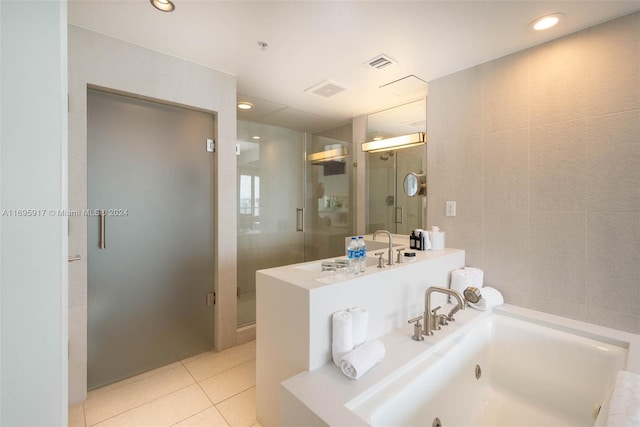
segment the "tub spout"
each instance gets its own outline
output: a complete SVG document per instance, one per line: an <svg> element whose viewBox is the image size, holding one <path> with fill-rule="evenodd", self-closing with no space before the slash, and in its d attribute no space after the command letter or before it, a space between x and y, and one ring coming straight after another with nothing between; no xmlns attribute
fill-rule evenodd
<svg viewBox="0 0 640 427"><path fill-rule="evenodd" d="M456 312L465 308L464 298L456 291L451 289L433 286L427 289L425 293L425 305L423 335L429 336L433 334L434 325L438 325L440 320L439 315L432 313L430 297L432 293L437 292L452 296L456 299L456 307L446 316L447 320L453 320L453 316ZM439 329L439 326L434 327Z"/></svg>

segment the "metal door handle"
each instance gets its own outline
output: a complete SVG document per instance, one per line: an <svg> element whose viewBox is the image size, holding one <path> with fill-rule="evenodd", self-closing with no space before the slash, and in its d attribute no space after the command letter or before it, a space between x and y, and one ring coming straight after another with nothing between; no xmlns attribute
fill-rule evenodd
<svg viewBox="0 0 640 427"><path fill-rule="evenodd" d="M106 247L106 240L105 229L106 215L105 210L100 210L99 213L99 241L98 245L99 249L105 249Z"/></svg>
<svg viewBox="0 0 640 427"><path fill-rule="evenodd" d="M296 231L299 232L304 232L304 208L296 208Z"/></svg>
<svg viewBox="0 0 640 427"><path fill-rule="evenodd" d="M81 256L79 255L74 255L72 256L68 256L68 262L78 261L81 260Z"/></svg>
<svg viewBox="0 0 640 427"><path fill-rule="evenodd" d="M403 206L400 206L396 207L396 224L403 224L404 210ZM398 208L400 210L400 214L398 217Z"/></svg>

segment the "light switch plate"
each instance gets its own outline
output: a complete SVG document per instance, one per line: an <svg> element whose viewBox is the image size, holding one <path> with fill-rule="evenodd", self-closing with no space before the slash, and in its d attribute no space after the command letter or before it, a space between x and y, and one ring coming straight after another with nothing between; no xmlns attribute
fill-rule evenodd
<svg viewBox="0 0 640 427"><path fill-rule="evenodd" d="M445 216L450 217L455 217L456 215L456 202L454 201L446 201L445 204Z"/></svg>
<svg viewBox="0 0 640 427"><path fill-rule="evenodd" d="M211 152L211 153L215 152L215 143L213 139L207 139L206 142L206 148L207 152Z"/></svg>

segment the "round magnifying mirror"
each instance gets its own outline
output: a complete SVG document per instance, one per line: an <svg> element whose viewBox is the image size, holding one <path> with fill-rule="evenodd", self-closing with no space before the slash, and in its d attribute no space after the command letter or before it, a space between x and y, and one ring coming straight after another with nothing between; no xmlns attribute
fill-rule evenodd
<svg viewBox="0 0 640 427"><path fill-rule="evenodd" d="M410 173L405 176L403 184L404 190L407 195L411 197L415 196L418 194L420 187L420 181L418 175L414 173Z"/></svg>

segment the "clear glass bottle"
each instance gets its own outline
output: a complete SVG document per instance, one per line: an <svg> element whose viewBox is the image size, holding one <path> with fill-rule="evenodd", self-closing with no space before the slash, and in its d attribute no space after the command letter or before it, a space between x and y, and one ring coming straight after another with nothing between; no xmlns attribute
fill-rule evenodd
<svg viewBox="0 0 640 427"><path fill-rule="evenodd" d="M361 273L365 271L367 266L367 248L366 243L364 240L363 236L359 236L358 238L359 258L359 272Z"/></svg>

